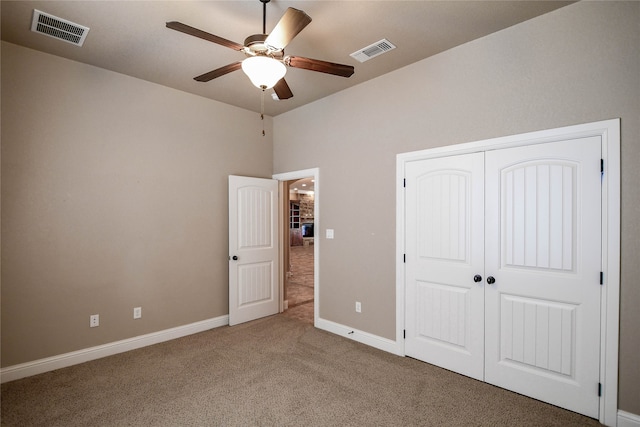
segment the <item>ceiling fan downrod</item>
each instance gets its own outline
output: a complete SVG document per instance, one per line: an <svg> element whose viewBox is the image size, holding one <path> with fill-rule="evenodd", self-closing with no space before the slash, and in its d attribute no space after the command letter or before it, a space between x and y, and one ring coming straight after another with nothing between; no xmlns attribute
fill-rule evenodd
<svg viewBox="0 0 640 427"><path fill-rule="evenodd" d="M263 3L263 21L262 34L266 34L266 4L270 2L270 0L261 0L259 1Z"/></svg>

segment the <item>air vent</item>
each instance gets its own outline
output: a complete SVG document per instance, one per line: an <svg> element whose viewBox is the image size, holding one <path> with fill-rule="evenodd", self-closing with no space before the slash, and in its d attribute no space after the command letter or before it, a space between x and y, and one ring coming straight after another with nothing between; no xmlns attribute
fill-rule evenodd
<svg viewBox="0 0 640 427"><path fill-rule="evenodd" d="M349 55L360 62L364 62L375 57L387 52L396 48L389 40L383 39L371 45L361 49Z"/></svg>
<svg viewBox="0 0 640 427"><path fill-rule="evenodd" d="M90 28L53 16L35 9L34 9L31 31L43 34L78 46L82 46Z"/></svg>

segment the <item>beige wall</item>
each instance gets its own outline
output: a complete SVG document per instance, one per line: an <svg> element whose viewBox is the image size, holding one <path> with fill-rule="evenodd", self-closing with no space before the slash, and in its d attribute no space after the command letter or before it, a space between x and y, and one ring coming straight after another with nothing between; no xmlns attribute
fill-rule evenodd
<svg viewBox="0 0 640 427"><path fill-rule="evenodd" d="M227 175L232 174L270 177L272 172L271 118L267 118L267 138L263 138L258 114L90 66L33 51L2 42L2 320L2 367L21 363L228 314ZM100 313L100 327L88 328L89 314ZM132 314L135 306L142 306L143 319L133 321Z"/></svg>
<svg viewBox="0 0 640 427"><path fill-rule="evenodd" d="M462 46L273 119L276 143L271 143L271 120L267 118L267 139L260 137L261 124L256 114L118 74L2 43L2 295L2 367L17 364L227 314L227 174L270 176L272 171L281 172L320 167L322 229L335 228L335 240L323 240L321 256L321 317L391 339L395 331L395 157L398 153L617 117L622 117L622 290L620 354L620 409L640 415L639 311L640 243L640 140L640 3L581 2ZM101 327L88 329L88 316L100 312ZM366 197L344 183L360 183L371 190ZM143 306L143 319L132 320L132 307ZM362 314L354 313L354 300L362 301Z"/></svg>
<svg viewBox="0 0 640 427"><path fill-rule="evenodd" d="M640 170L637 166L640 151L640 3L580 2L438 55L275 118L274 167L276 173L319 167L322 192L320 237L328 227L335 229L335 240L322 240L320 259L320 317L391 339L395 339L395 156L399 153L563 126L620 117L622 130L622 260L619 408L640 415L640 327L640 295L638 254L640 250ZM362 314L354 313L355 300L362 301ZM364 198L362 188L370 189Z"/></svg>

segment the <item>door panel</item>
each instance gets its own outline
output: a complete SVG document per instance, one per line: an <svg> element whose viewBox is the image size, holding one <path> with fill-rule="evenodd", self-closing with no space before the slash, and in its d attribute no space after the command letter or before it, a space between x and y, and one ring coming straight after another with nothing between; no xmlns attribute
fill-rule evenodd
<svg viewBox="0 0 640 427"><path fill-rule="evenodd" d="M434 341L438 341L442 344L447 344L454 350L464 351L467 343L467 337L469 305L469 291L459 287L418 281L416 287L416 296L417 316L416 329L419 337L427 337Z"/></svg>
<svg viewBox="0 0 640 427"><path fill-rule="evenodd" d="M573 194L575 187L576 163L566 161L554 163L547 160L524 162L502 170L503 226L503 265L515 268L522 267L573 271L575 213L573 206Z"/></svg>
<svg viewBox="0 0 640 427"><path fill-rule="evenodd" d="M273 275L273 265L270 261L262 263L254 263L250 265L244 264L238 266L238 306L241 308L254 304L269 301L273 298L273 293L271 287L271 278Z"/></svg>
<svg viewBox="0 0 640 427"><path fill-rule="evenodd" d="M500 304L500 316L502 320L500 324L500 352L502 361L514 363L544 370L561 375L570 375L575 368L573 355L572 342L576 328L576 312L577 306L573 304L562 304L551 301L502 294Z"/></svg>
<svg viewBox="0 0 640 427"><path fill-rule="evenodd" d="M485 286L485 300L487 315L485 321L485 381L560 406L594 417L598 416L598 394L600 339L600 294L599 273L601 268L600 167L600 137L573 140L486 152L486 219L485 264L486 274L495 277L495 284Z"/></svg>
<svg viewBox="0 0 640 427"><path fill-rule="evenodd" d="M229 324L233 325L277 313L279 309L278 290L278 216L277 212L278 184L276 180L234 176L229 176Z"/></svg>
<svg viewBox="0 0 640 427"><path fill-rule="evenodd" d="M484 321L483 284L473 282L474 274L483 275L483 153L412 162L406 167L406 302L406 332L405 351L407 355L480 379L483 377L483 327Z"/></svg>

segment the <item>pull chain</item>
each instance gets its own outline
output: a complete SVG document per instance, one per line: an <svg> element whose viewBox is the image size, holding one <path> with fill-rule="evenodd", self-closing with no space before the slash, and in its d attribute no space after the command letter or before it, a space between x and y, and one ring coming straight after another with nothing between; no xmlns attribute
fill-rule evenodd
<svg viewBox="0 0 640 427"><path fill-rule="evenodd" d="M262 89L261 100L261 112L260 116L262 121L262 134L263 138L265 136L264 123L264 105L265 89L266 89L263 85Z"/></svg>

